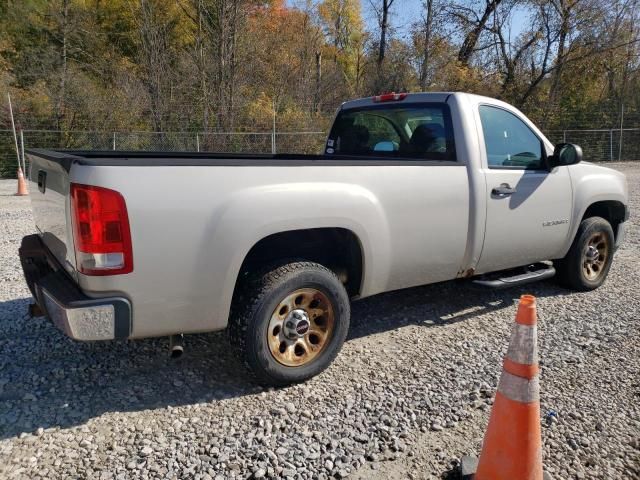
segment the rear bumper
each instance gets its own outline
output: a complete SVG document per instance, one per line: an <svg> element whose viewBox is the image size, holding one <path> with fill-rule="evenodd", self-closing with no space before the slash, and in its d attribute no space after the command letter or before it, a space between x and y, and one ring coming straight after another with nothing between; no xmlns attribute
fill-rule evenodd
<svg viewBox="0 0 640 480"><path fill-rule="evenodd" d="M31 235L23 238L19 252L21 262L25 278L33 296L41 310L45 312L52 322L69 337L84 341L129 338L131 330L131 303L123 297L91 298L84 294L60 266L42 242L38 235Z"/></svg>

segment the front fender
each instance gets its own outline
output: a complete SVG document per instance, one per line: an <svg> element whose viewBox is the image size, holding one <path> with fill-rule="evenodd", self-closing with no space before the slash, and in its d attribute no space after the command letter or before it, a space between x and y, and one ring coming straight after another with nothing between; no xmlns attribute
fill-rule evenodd
<svg viewBox="0 0 640 480"><path fill-rule="evenodd" d="M628 189L625 175L615 170L585 162L569 168L573 191L572 225L563 253L563 257L567 253L574 239L580 224L588 208L595 203L605 201L616 201L628 206Z"/></svg>
<svg viewBox="0 0 640 480"><path fill-rule="evenodd" d="M354 233L361 245L363 257L363 274L361 294L365 296L384 291L388 281L390 265L390 232L385 211L374 194L361 186L347 183L319 183L303 182L251 187L234 192L214 213L209 222L211 233L207 238L215 248L214 271L218 279L223 279L219 293L220 302L215 317L217 323L227 321L235 285L243 260L254 245L269 235L294 230L329 227L347 229ZM375 262L371 261L375 252Z"/></svg>

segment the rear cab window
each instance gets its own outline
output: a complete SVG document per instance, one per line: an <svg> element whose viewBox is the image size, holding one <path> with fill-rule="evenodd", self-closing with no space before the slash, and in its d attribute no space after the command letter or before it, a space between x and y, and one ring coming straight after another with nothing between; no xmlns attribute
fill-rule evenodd
<svg viewBox="0 0 640 480"><path fill-rule="evenodd" d="M445 161L456 161L454 137L449 106L444 103L385 103L385 104L351 108L340 112L336 118L325 147L325 154L386 158Z"/></svg>

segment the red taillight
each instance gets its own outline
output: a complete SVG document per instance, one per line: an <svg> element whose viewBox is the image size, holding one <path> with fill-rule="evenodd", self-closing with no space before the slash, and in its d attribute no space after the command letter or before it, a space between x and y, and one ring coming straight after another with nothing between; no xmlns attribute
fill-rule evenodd
<svg viewBox="0 0 640 480"><path fill-rule="evenodd" d="M72 216L77 268L80 272L86 275L113 275L129 273L133 270L133 264L131 238L127 211L125 201L119 192L101 187L77 184L71 183L71 198Z"/></svg>
<svg viewBox="0 0 640 480"><path fill-rule="evenodd" d="M373 101L377 103L382 102L396 101L400 101L407 97L407 93L398 93L390 92L392 93L388 93L376 96L373 97Z"/></svg>

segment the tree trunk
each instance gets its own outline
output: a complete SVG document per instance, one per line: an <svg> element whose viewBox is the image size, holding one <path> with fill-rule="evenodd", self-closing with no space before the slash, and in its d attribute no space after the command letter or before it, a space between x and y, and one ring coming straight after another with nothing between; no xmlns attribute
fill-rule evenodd
<svg viewBox="0 0 640 480"><path fill-rule="evenodd" d="M241 0L233 0L233 5L231 19L231 30L229 38L228 53L229 58L228 63L227 86L228 115L227 120L227 129L232 131L235 121L235 91L236 69L236 62L238 27L240 3Z"/></svg>
<svg viewBox="0 0 640 480"><path fill-rule="evenodd" d="M560 32L558 40L558 48L555 63L555 68L549 93L549 102L553 105L557 102L564 62L565 60L566 40L569 28L569 18L570 12L564 8L561 14L563 15Z"/></svg>
<svg viewBox="0 0 640 480"><path fill-rule="evenodd" d="M67 71L68 29L69 0L63 0L62 9L61 34L61 70L59 82L59 88L58 101L56 107L56 121L58 130L62 131L66 108L66 89Z"/></svg>
<svg viewBox="0 0 640 480"><path fill-rule="evenodd" d="M385 54L386 48L386 41L388 25L388 15L390 6L393 1L383 0L382 13L382 18L380 24L381 31L380 35L379 49L377 63L379 70L384 61Z"/></svg>
<svg viewBox="0 0 640 480"><path fill-rule="evenodd" d="M203 105L203 122L202 127L205 132L208 131L209 125L209 101L207 87L207 80L203 32L203 9L202 0L198 0L198 27L197 42L198 66L200 77L201 100Z"/></svg>
<svg viewBox="0 0 640 480"><path fill-rule="evenodd" d="M339 49L340 41L339 43L342 27L342 16L340 11L336 16L334 23L334 27L335 33L333 41L334 51L334 62L336 65L338 61L337 54Z"/></svg>
<svg viewBox="0 0 640 480"><path fill-rule="evenodd" d="M424 38L423 53L420 71L420 87L422 91L426 91L428 87L428 70L430 58L431 38L432 34L433 14L433 0L425 0L426 12L426 16L424 24Z"/></svg>
<svg viewBox="0 0 640 480"><path fill-rule="evenodd" d="M315 54L315 66L316 70L315 81L314 104L314 113L320 113L320 104L322 76L322 53L319 49Z"/></svg>
<svg viewBox="0 0 640 480"><path fill-rule="evenodd" d="M503 0L490 0L487 4L483 14L474 27L466 36L460 49L458 55L458 61L468 67L471 57L475 50L481 34L485 27L490 17Z"/></svg>
<svg viewBox="0 0 640 480"><path fill-rule="evenodd" d="M363 72L362 73L363 67L363 56L362 47L361 43L358 47L356 63L356 70L355 89L355 93L359 96L361 91L361 87Z"/></svg>

